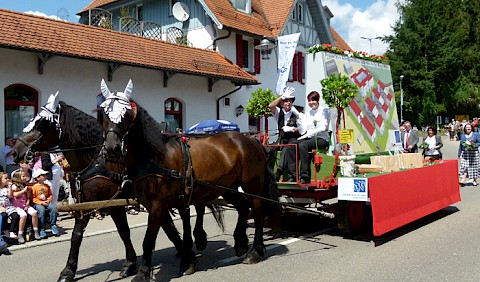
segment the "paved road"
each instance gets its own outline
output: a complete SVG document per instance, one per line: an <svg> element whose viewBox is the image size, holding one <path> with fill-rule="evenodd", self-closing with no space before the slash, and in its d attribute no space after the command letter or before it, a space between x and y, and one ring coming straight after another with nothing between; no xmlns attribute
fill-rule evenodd
<svg viewBox="0 0 480 282"><path fill-rule="evenodd" d="M209 235L209 244L206 250L198 255L198 272L188 277L177 277L178 260L174 257L175 251L163 232L159 234L153 260L155 267L154 274L157 281L290 281L478 281L480 277L480 225L479 216L480 188L471 186L461 187L462 201L449 207L383 236L375 238L368 234L362 234L353 238L344 238L338 232L333 221L306 215L284 218L285 237L276 239L266 236L267 251L266 260L256 265L243 265L233 254L233 243L232 236L236 214L229 210L226 215L227 228L225 232L220 231L210 216L206 216L206 228ZM35 247L13 249L13 256L0 256L1 273L3 277L15 277L16 281L54 281L65 264L69 246L68 240L57 243ZM109 232L104 234L85 238L81 251L77 277L84 281L131 281L117 278L124 254L123 247L116 233ZM132 229L132 236L137 252L141 255L141 245L145 229L140 221L145 220L145 213L138 216L129 216L129 221L137 227ZM102 229L114 228L109 217L102 221L93 220L87 230L90 235L100 234ZM446 159L455 159L459 143L444 138L443 154ZM55 240L70 237L70 230L65 220L64 235ZM249 228L250 241L252 237L253 228Z"/></svg>

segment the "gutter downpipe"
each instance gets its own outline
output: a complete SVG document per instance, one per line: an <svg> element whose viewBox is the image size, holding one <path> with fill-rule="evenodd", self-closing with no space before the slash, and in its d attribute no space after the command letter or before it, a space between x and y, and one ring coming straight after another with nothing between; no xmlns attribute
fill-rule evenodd
<svg viewBox="0 0 480 282"><path fill-rule="evenodd" d="M218 98L217 100L216 115L216 119L219 120L220 118L220 112L219 108L220 106L220 101L221 99L226 97L238 91L243 87L243 83L241 83L237 88Z"/></svg>
<svg viewBox="0 0 480 282"><path fill-rule="evenodd" d="M231 30L228 30L228 34L224 36L220 37L214 39L212 44L214 52L215 51L217 50L217 41L224 39L226 39L230 37L231 35Z"/></svg>

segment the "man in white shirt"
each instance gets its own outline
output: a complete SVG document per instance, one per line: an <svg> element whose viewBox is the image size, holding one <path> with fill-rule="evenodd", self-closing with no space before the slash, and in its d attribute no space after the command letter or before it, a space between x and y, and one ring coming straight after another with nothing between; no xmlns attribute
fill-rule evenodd
<svg viewBox="0 0 480 282"><path fill-rule="evenodd" d="M299 117L299 112L293 105L295 98L293 95L295 89L288 86L284 93L269 104L269 107L273 115L277 121L278 129L278 144L289 144L295 141L300 135L297 124L297 120ZM296 182L295 175L296 177L295 168L290 170L284 155L287 147L282 147L282 152L275 176L277 181L279 180L286 170L288 170L288 178L287 182Z"/></svg>
<svg viewBox="0 0 480 282"><path fill-rule="evenodd" d="M8 177L11 178L11 173L15 170L19 168L19 166L14 162L13 155L13 148L15 144L15 139L12 137L7 137L5 140L5 145L2 149L2 154L5 160L5 170L8 174Z"/></svg>

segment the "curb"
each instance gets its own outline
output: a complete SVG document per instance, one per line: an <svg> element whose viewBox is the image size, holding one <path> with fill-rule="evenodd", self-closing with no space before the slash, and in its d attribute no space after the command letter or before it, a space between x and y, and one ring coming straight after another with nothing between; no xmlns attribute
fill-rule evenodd
<svg viewBox="0 0 480 282"><path fill-rule="evenodd" d="M69 241L71 240L71 236L56 237L52 236L47 239L29 241L24 244L18 245L12 245L7 248L11 251L12 251L30 248L47 245L65 241ZM117 228L111 228L113 229L109 229L98 231L88 233L84 233L83 238L96 236L99 235L110 233L117 232ZM129 225L130 229L132 229L142 227L147 225L147 223L138 223L140 224Z"/></svg>

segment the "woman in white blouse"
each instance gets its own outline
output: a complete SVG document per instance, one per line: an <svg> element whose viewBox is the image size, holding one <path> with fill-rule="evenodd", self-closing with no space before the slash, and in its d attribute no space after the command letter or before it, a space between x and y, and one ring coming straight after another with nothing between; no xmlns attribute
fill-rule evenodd
<svg viewBox="0 0 480 282"><path fill-rule="evenodd" d="M443 143L441 139L441 136L436 135L438 130L434 127L430 126L427 129L427 134L428 135L423 138L423 154L426 159L432 157L436 160L438 160L442 159L442 154L440 150L443 146Z"/></svg>
<svg viewBox="0 0 480 282"><path fill-rule="evenodd" d="M293 143L298 145L298 149L300 162L300 180L302 184L310 183L310 166L308 152L316 148L327 148L328 146L329 135L328 130L330 115L330 110L326 107L320 107L319 103L320 95L317 91L313 91L308 94L307 98L310 109L305 114L300 116L300 118L297 122L299 132L303 135ZM288 165L296 165L295 159L295 151L294 147L289 147L286 153L286 157L288 161Z"/></svg>

